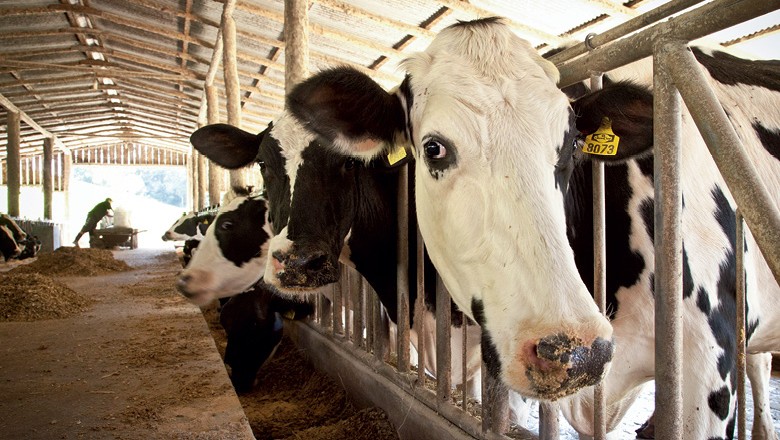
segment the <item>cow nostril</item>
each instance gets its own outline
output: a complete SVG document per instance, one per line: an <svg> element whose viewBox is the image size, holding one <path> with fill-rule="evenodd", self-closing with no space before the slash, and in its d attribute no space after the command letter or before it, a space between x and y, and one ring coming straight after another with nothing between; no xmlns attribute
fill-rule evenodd
<svg viewBox="0 0 780 440"><path fill-rule="evenodd" d="M178 279L176 283L176 286L179 291L186 294L188 285L192 279L192 276L189 274L182 274Z"/></svg>
<svg viewBox="0 0 780 440"><path fill-rule="evenodd" d="M321 271L324 267L327 261L327 256L323 253L316 253L311 256L303 261L303 265L307 271L316 272Z"/></svg>

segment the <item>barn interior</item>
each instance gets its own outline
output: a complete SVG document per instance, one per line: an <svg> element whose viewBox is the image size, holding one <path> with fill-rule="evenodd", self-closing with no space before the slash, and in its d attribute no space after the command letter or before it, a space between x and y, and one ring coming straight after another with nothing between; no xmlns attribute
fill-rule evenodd
<svg viewBox="0 0 780 440"><path fill-rule="evenodd" d="M213 305L202 309L185 300L175 289L183 243L159 238L185 212L203 212L218 204L232 186L263 187L258 167L225 170L194 150L188 139L197 128L214 123L229 123L259 134L283 111L285 94L293 84L320 70L345 65L358 69L390 91L404 79L399 63L410 54L425 49L438 32L454 23L492 16L504 16L512 29L540 52L573 45L570 57L551 58L559 66L572 66L584 55L609 53L612 42L710 9L711 30L705 20L693 42L719 45L754 59L780 59L780 2L668 0L551 0L543 2L500 0L6 0L0 3L0 213L11 215L26 232L42 240L37 258L0 262L0 302L8 307L0 324L4 352L0 365L0 438L180 438L184 439L263 438L502 438L577 438L571 427L562 427L560 437L545 437L537 412L533 429L500 435L479 429L480 418L459 424L462 415L432 424L430 437L418 434L430 413L455 411L439 408L435 398L411 404L405 388L394 392L391 404L422 415L403 429L398 426L408 419L360 394L360 387L386 391L392 382L381 376L350 384L338 369L365 367L303 325L284 322L289 335L278 359L289 359L291 347L304 353L316 383L335 376L335 387L313 393L338 393L339 418L327 410L306 417L326 419L323 429L306 433L306 422L281 428L268 428L274 412L284 412L283 404L256 407L249 400L272 398L235 394L223 360L225 340ZM84 266L97 266L104 260L127 262L128 268L57 272L56 249L70 249L89 209L109 196L113 201L114 217L98 227L104 231L82 255ZM9 306L34 274L46 277L37 288L78 293L77 307L65 314L34 314L44 297L25 314ZM770 389L775 430L780 431L780 358L776 354ZM621 428L627 437L653 412L652 390L648 388L644 407ZM51 304L53 311L69 308L66 300ZM85 254L92 248L105 248L108 254ZM284 371L283 364L263 368Z"/></svg>

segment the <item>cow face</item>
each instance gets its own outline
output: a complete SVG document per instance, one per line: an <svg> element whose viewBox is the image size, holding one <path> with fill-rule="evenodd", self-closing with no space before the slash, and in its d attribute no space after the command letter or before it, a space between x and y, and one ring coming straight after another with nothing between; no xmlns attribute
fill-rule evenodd
<svg viewBox="0 0 780 440"><path fill-rule="evenodd" d="M417 216L431 257L458 306L483 327L483 355L490 371L523 395L545 399L556 399L598 382L607 370L612 354L612 327L599 312L578 273L567 237L562 193L556 186L556 172L564 142L573 140L573 113L565 95L556 88L557 70L500 22L492 19L456 25L442 31L427 50L405 61L408 77L395 94L388 94L366 76L349 69L331 70L315 76L296 87L288 97L288 110L308 128L328 141L334 151L360 157L380 154L399 139L411 141L416 153Z"/></svg>
<svg viewBox="0 0 780 440"><path fill-rule="evenodd" d="M185 241L191 239L202 239L209 225L214 220L214 214L207 213L201 214L194 212L184 213L162 236L162 241Z"/></svg>
<svg viewBox="0 0 780 440"><path fill-rule="evenodd" d="M288 114L284 114L263 133L255 136L228 125L219 124L203 127L192 135L191 140L196 149L223 166L246 166L249 156L260 165L269 204L269 220L275 235L269 244L269 258L264 277L265 282L273 285L281 292L292 295L305 294L338 280L338 260L349 260L349 249L344 246L356 218L371 218L384 220L382 212L386 211L387 197L375 197L385 180L394 178L394 172L403 161L394 162L395 168L385 160L363 162L347 155L334 153L332 146L324 147L319 138ZM361 205L358 200L375 200ZM388 237L394 241L394 230Z"/></svg>
<svg viewBox="0 0 780 440"><path fill-rule="evenodd" d="M200 306L207 304L215 298L227 297L246 290L261 278L266 261L268 240L271 232L267 220L267 203L262 197L238 196L221 208L187 267L181 274L177 282L177 289L185 296Z"/></svg>

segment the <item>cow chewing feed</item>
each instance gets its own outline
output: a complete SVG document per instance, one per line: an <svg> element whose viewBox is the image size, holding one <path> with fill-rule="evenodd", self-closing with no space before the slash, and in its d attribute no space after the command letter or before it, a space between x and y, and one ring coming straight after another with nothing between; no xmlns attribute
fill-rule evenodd
<svg viewBox="0 0 780 440"><path fill-rule="evenodd" d="M580 433L592 434L592 400L590 391L576 393L604 378L609 430L613 429L635 398L639 387L654 375L653 294L654 260L653 250L652 95L644 77L633 78L634 83L621 82L620 72L607 80L604 89L571 102L556 86L558 71L497 18L455 24L440 32L425 51L411 56L403 64L408 76L395 92L387 93L368 77L348 67L324 71L299 84L287 97L288 110L333 151L364 160L385 153L396 144L411 144L416 158L416 201L419 224L431 257L456 303L482 326L485 362L512 388L528 396L561 400L563 413ZM689 115L683 117L682 169L684 260L684 438L732 438L735 423L734 371L734 203ZM775 203L780 197L780 69L779 62L741 60L722 51L693 50ZM780 290L751 235L747 234L746 268L749 352L758 353L780 349ZM611 324L599 315L591 298L590 160L606 161L607 290ZM587 156L581 138L602 129L620 137L614 156Z"/></svg>
<svg viewBox="0 0 780 440"><path fill-rule="evenodd" d="M313 314L313 306L309 303L293 301L282 297L275 293L274 289L261 281L257 283L248 290L231 297L220 309L220 323L227 333L227 344L225 354L225 363L231 367L231 381L237 393L247 393L253 389L258 371L266 361L272 357L283 336L283 318L302 319Z"/></svg>
<svg viewBox="0 0 780 440"><path fill-rule="evenodd" d="M15 258L22 252L22 250L14 238L14 234L8 227L4 225L0 225L0 253L2 253L3 257L6 262L10 259Z"/></svg>

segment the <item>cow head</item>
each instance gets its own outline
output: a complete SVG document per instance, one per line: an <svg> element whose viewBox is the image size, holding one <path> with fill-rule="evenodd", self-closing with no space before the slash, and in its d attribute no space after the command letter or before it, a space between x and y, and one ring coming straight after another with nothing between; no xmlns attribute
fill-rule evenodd
<svg viewBox="0 0 780 440"><path fill-rule="evenodd" d="M191 239L202 239L214 217L214 213L204 213L191 212L187 213L183 213L181 217L162 235L162 241L185 241Z"/></svg>
<svg viewBox="0 0 780 440"><path fill-rule="evenodd" d="M394 93L388 93L363 74L347 67L324 71L297 85L287 98L287 110L336 154L363 158L386 154L393 145L410 142L415 152L417 218L430 255L457 305L483 327L483 355L490 371L523 395L545 399L556 399L598 382L608 369L613 350L611 325L598 311L577 270L572 250L567 239L562 183L571 168L567 163L584 155L573 150L582 144L574 123L577 114L583 133L597 132L606 115L615 133L624 134L624 123L646 135L646 123L635 124L619 110L609 114L590 113L601 104L600 98L587 97L573 106L556 85L558 73L554 65L540 57L528 43L518 38L497 18L453 25L440 33L425 52L415 54L404 62L408 77ZM628 137L611 160L621 160L648 145Z"/></svg>
<svg viewBox="0 0 780 440"><path fill-rule="evenodd" d="M370 217L387 221L383 213L394 200L388 203L388 197L369 197L365 195L378 193L379 180L397 178L395 171L404 160L390 162L386 159L364 161L342 154L335 154L332 147L323 145L322 139L306 129L292 115L284 114L274 123L257 136L224 124L206 126L195 132L191 138L193 145L210 159L225 167L241 167L255 160L260 166L269 203L270 219L275 236L271 240L264 280L282 292L290 295L307 294L339 279L338 259L348 260L350 250L345 245L356 219ZM377 201L371 204L359 203L367 197ZM394 241L394 230L387 238Z"/></svg>
<svg viewBox="0 0 780 440"><path fill-rule="evenodd" d="M268 226L266 200L259 196L240 195L224 205L218 212L210 228L186 268L181 274L176 285L179 291L198 305L206 305L215 298L227 297L243 291L255 284L261 278L266 262L268 241L271 232Z"/></svg>

